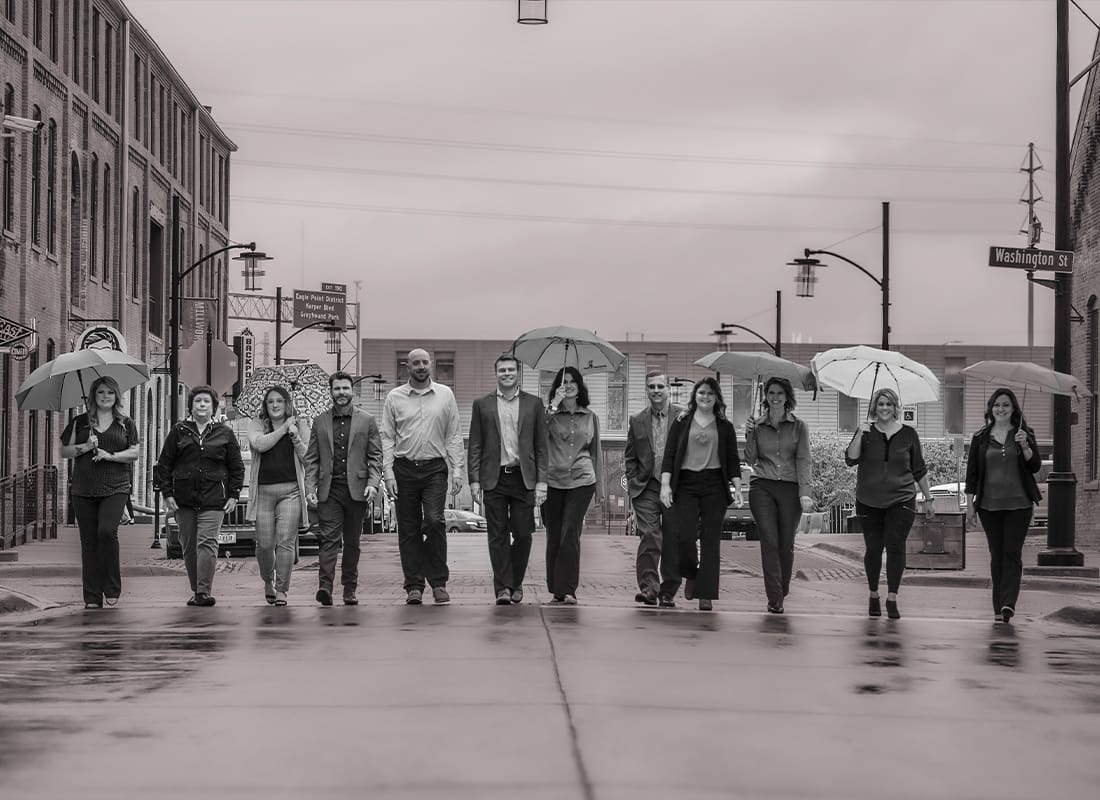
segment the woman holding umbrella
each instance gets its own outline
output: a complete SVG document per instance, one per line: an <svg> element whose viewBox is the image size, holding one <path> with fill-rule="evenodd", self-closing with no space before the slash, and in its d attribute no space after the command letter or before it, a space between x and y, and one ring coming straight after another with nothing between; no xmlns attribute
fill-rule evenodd
<svg viewBox="0 0 1100 800"><path fill-rule="evenodd" d="M882 616L878 589L884 548L887 554L886 564L888 588L886 606L889 619L900 619L897 598L906 558L906 541L916 515L916 483L920 486L924 499L926 516L934 516L934 508L920 441L915 429L898 421L900 402L893 389L881 388L873 392L870 403L870 418L856 432L844 453L848 466L858 465L856 483L856 512L861 521L866 548L864 562L870 594L869 616Z"/></svg>
<svg viewBox="0 0 1100 800"><path fill-rule="evenodd" d="M119 385L112 377L102 376L92 382L88 395L87 412L73 418L61 434L61 456L73 460L71 475L71 494L81 541L82 580L85 609L102 608L103 604L115 605L121 593L118 528L131 492L131 465L139 456L139 438L135 423L123 412Z"/></svg>
<svg viewBox="0 0 1100 800"><path fill-rule="evenodd" d="M973 525L975 513L980 517L987 540L991 558L992 598L994 611L1007 624L1014 615L1022 572L1022 550L1036 502L1041 499L1034 474L1041 468L1041 458L1033 431L1026 422L1015 394L1007 388L998 388L990 395L985 414L986 425L973 436L968 453L965 489L968 498L967 521Z"/></svg>
<svg viewBox="0 0 1100 800"><path fill-rule="evenodd" d="M675 536L666 538L662 545L662 559L678 565L679 575L685 579L684 597L689 600L698 598L699 611L712 611L712 601L718 598L721 527L726 508L735 497L739 507L743 504L737 438L733 424L726 418L724 402L719 385L714 378L706 377L694 384L688 408L672 422L667 437L661 470L660 500L666 508L674 508ZM697 529L701 544L697 558L695 541Z"/></svg>
<svg viewBox="0 0 1100 800"><path fill-rule="evenodd" d="M812 475L808 426L793 414L796 403L792 385L786 378L772 377L764 383L761 415L747 420L745 436L745 459L755 469L749 492L749 505L759 533L762 565L769 613L783 613L783 600L788 593L793 569L794 539L802 513L814 510L810 490Z"/></svg>
<svg viewBox="0 0 1100 800"><path fill-rule="evenodd" d="M157 486L164 496L168 511L175 514L193 597L186 602L190 606L214 606L216 602L211 593L214 570L218 553L217 537L225 514L234 510L243 485L244 469L238 441L230 426L212 419L219 403L216 391L211 386L195 386L188 395L190 418L177 423L168 433L156 466Z"/></svg>
<svg viewBox="0 0 1100 800"><path fill-rule="evenodd" d="M547 586L555 602L575 605L579 578L580 540L585 514L594 495L598 496L598 477L601 466L600 436L598 418L589 408L589 395L581 374L575 367L567 366L558 371L551 386L549 399L550 409L547 421L548 443L548 490L541 511L547 534L546 565Z"/></svg>
<svg viewBox="0 0 1100 800"><path fill-rule="evenodd" d="M299 527L309 527L308 513L305 501L304 464L310 433L305 420L295 417L293 401L289 392L283 386L275 385L266 389L258 417L250 423L247 435L251 450L250 487L246 518L256 523L256 556L264 582L265 598L269 604L285 607L295 553L295 545Z"/></svg>

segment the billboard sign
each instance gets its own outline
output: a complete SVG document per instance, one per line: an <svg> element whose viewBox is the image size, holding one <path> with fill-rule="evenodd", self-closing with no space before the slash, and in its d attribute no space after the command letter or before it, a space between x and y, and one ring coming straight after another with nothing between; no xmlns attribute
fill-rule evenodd
<svg viewBox="0 0 1100 800"><path fill-rule="evenodd" d="M295 290L293 302L293 325L300 328L318 322L335 320L337 327L341 329L345 328L346 310L346 296L338 293L322 292L307 290Z"/></svg>

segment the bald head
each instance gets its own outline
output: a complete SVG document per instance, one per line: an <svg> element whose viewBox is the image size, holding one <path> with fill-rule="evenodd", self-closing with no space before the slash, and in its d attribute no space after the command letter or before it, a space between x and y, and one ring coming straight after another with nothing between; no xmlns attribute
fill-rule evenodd
<svg viewBox="0 0 1100 800"><path fill-rule="evenodd" d="M409 382L412 387L419 389L425 388L430 384L432 360L426 349L414 348L408 354L407 363L410 377Z"/></svg>

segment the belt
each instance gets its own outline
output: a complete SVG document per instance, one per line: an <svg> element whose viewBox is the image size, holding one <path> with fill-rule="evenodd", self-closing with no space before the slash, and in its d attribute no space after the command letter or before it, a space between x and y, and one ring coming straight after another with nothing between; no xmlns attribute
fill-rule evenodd
<svg viewBox="0 0 1100 800"><path fill-rule="evenodd" d="M444 462L445 458L439 457L424 459L412 459L405 457L397 457L397 460L405 462L419 468L424 466L433 465Z"/></svg>
<svg viewBox="0 0 1100 800"><path fill-rule="evenodd" d="M501 472L505 474L511 474L520 470L520 465L516 464L517 465L509 465L501 467Z"/></svg>

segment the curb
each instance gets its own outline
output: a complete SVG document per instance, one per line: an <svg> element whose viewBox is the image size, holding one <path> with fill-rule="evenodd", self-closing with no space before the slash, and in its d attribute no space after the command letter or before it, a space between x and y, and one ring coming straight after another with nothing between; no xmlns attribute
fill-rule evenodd
<svg viewBox="0 0 1100 800"><path fill-rule="evenodd" d="M905 584L931 586L947 586L977 588L991 588L991 578L980 575L945 572L928 572L907 570L904 578ZM1100 592L1100 582L1075 578L1065 578L1030 576L1025 573L1021 581L1021 588L1034 590ZM815 543L808 549L816 549L839 556L862 565L864 554L839 545L830 543Z"/></svg>
<svg viewBox="0 0 1100 800"><path fill-rule="evenodd" d="M7 578L28 578L81 577L81 569L80 565L46 564L37 565L25 564L20 564L0 567L0 580ZM184 570L166 566L140 565L122 565L121 570L122 577L146 577L179 576Z"/></svg>
<svg viewBox="0 0 1100 800"><path fill-rule="evenodd" d="M1046 616L1045 619L1082 626L1100 627L1100 608L1094 608L1078 606L1068 606Z"/></svg>
<svg viewBox="0 0 1100 800"><path fill-rule="evenodd" d="M0 586L0 614L15 613L31 611L43 611L58 607L60 605L4 586Z"/></svg>

